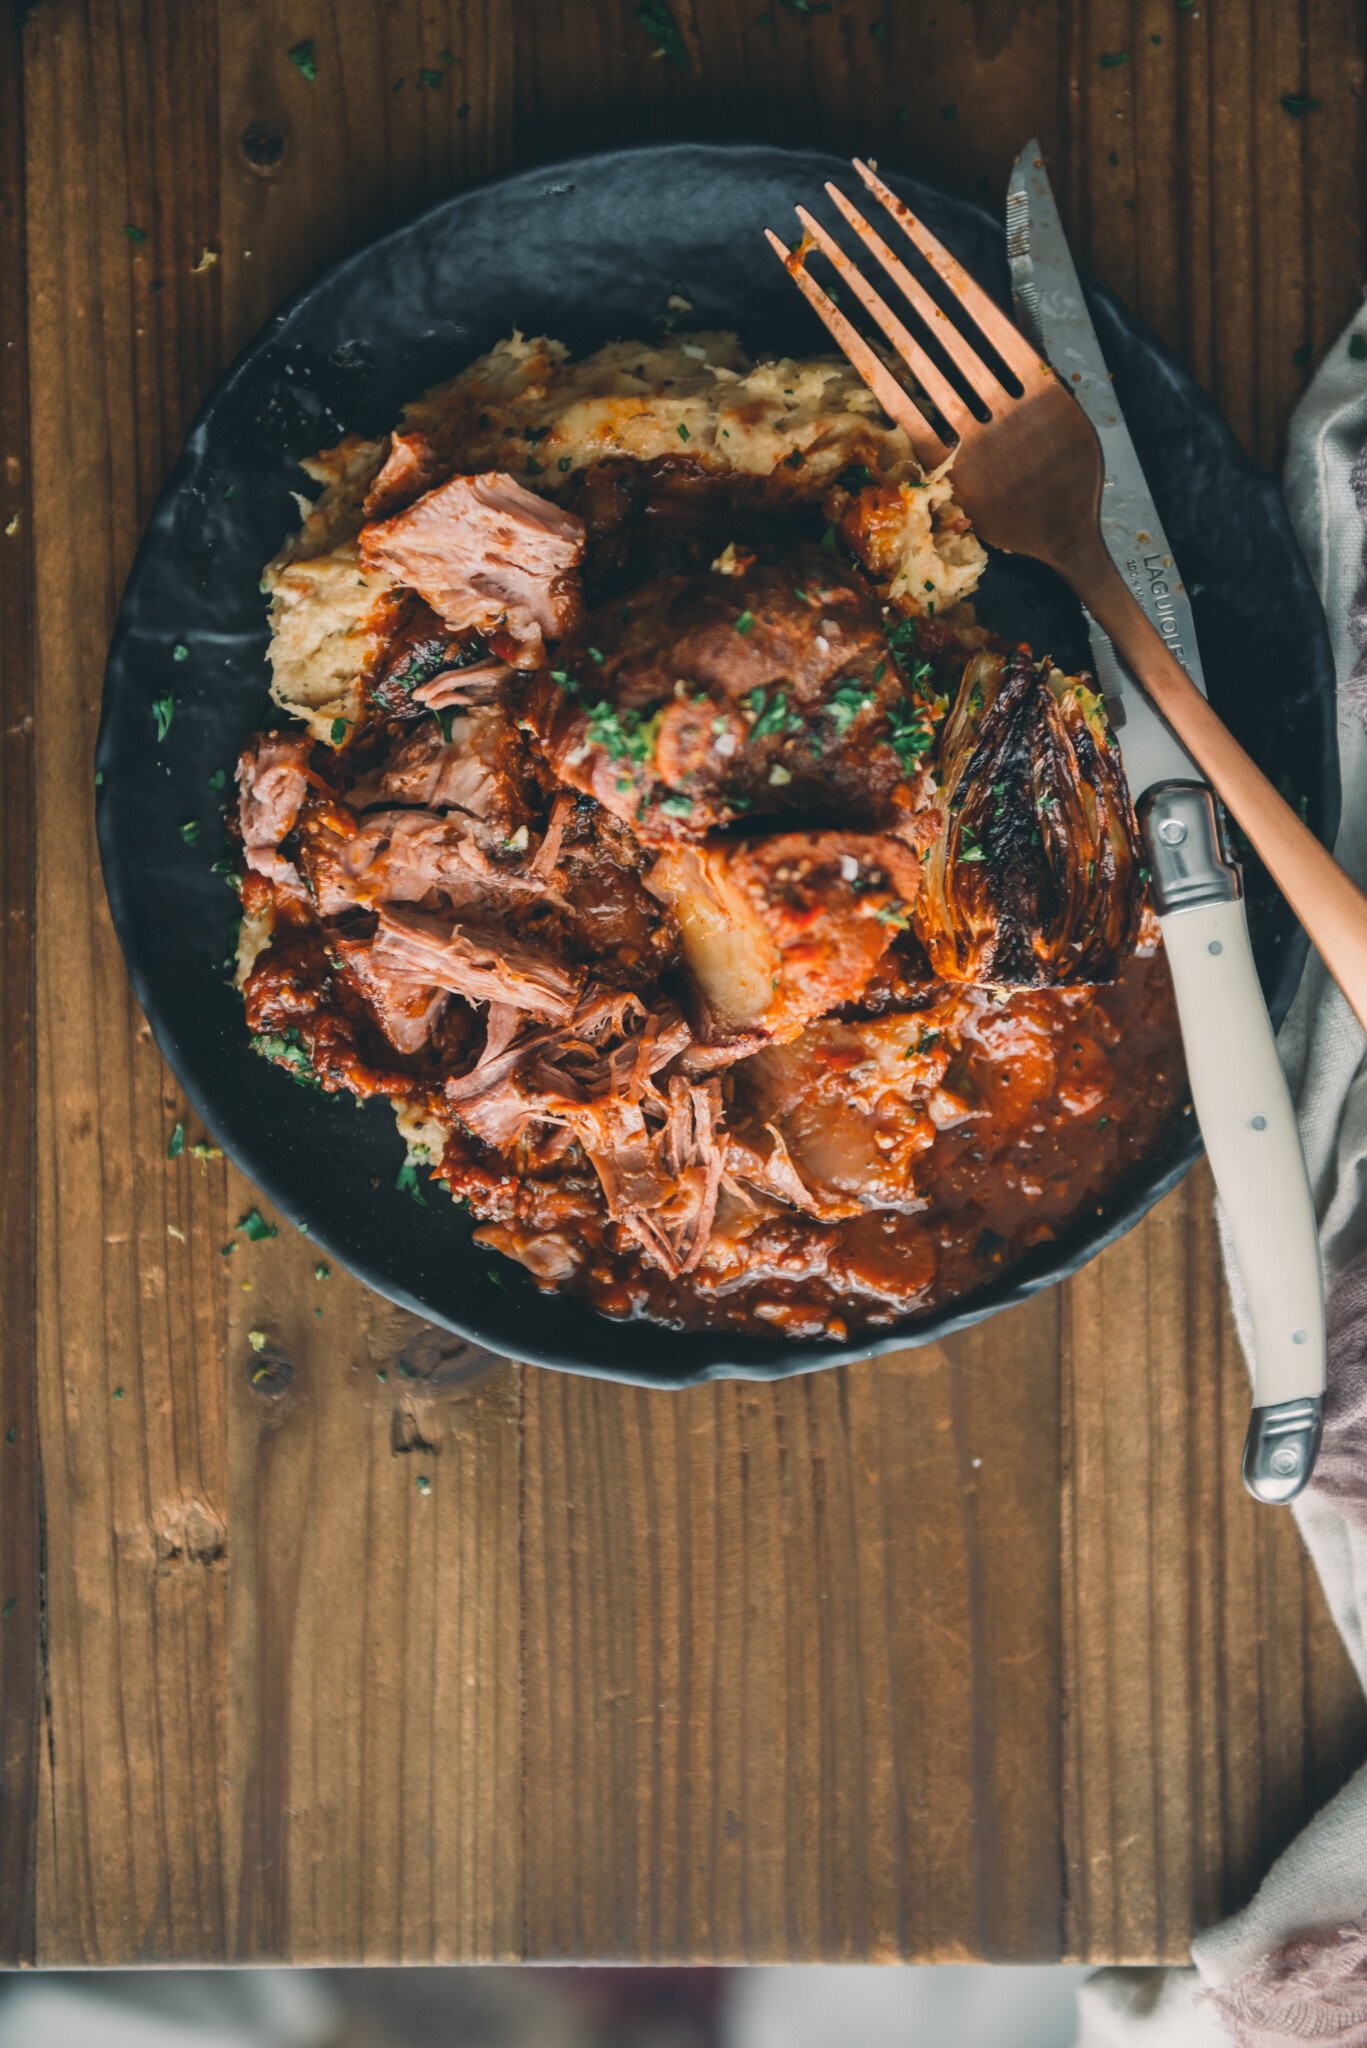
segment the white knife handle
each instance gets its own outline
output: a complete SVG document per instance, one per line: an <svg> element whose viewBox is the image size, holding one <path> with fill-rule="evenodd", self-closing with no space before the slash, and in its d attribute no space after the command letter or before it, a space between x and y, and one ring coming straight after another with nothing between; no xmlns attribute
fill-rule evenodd
<svg viewBox="0 0 1367 2048"><path fill-rule="evenodd" d="M1253 962L1238 874L1222 857L1211 794L1201 785L1170 783L1148 793L1141 808L1163 935L1178 1008L1193 1100L1244 1284L1253 1336L1253 1409L1242 1467L1245 1484L1259 1500L1286 1501L1298 1494L1309 1476L1319 1444L1325 1367L1323 1287L1314 1209L1295 1115Z"/></svg>

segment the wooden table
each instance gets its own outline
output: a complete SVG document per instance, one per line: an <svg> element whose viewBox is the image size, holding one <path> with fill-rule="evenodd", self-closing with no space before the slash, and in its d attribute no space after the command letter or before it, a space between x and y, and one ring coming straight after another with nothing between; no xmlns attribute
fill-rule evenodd
<svg viewBox="0 0 1367 2048"><path fill-rule="evenodd" d="M1367 1751L1367 1717L1289 1517L1248 1503L1236 1475L1249 1399L1221 1287L1204 1170L1074 1282L953 1343L790 1383L657 1395L512 1367L434 1335L332 1272L294 1232L218 1255L253 1192L229 1166L166 1156L183 1105L130 996L98 880L90 770L107 634L140 529L197 404L225 361L307 273L480 172L599 144L672 135L804 139L929 167L997 196L1019 142L1041 133L1079 253L1173 343L1267 462L1314 358L1350 311L1361 274L1363 16L1353 0L1034 0L834 0L674 0L689 67L660 59L625 0L32 0L0 29L3 777L0 1668L0 1950L17 1963L533 1958L1180 1958L1194 1929L1246 1897L1273 1855ZM294 1363L283 1395L253 1386L249 1329L269 1330ZM287 53L314 44L312 82Z"/></svg>

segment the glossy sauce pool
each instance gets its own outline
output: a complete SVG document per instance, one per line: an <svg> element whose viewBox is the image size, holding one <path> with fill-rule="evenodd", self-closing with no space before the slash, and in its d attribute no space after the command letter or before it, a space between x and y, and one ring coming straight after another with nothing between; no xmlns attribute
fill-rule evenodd
<svg viewBox="0 0 1367 2048"><path fill-rule="evenodd" d="M685 1328L727 1327L758 1335L840 1339L966 1298L999 1278L1021 1258L1099 1212L1107 1196L1161 1146L1187 1108L1185 1066L1168 972L1161 950L1132 956L1113 985L1085 991L959 992L953 1000L968 1018L956 1077L971 1113L940 1128L926 1118L925 1101L908 1100L905 1115L920 1133L903 1194L920 1206L874 1208L847 1220L825 1223L787 1212L748 1230L742 1256L673 1281L613 1252L600 1237L577 1286L604 1314L643 1317ZM837 1095L857 1094L858 1069L832 1079Z"/></svg>

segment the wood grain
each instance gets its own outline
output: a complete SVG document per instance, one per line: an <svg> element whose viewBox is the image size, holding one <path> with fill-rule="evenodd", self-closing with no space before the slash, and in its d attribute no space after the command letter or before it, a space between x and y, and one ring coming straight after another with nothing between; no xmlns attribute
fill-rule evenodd
<svg viewBox="0 0 1367 2048"><path fill-rule="evenodd" d="M747 136L861 147L995 194L1027 133L1044 140L1079 251L1192 363L1256 455L1273 462L1289 407L1353 303L1361 270L1363 20L1351 0L1231 0L1178 15L1166 0L983 0L931 8L846 0L813 17L749 0L674 0L690 66L660 60L626 0L325 0L44 0L6 14L0 80L0 428L0 650L3 658L0 1281L0 1584L1 1952L13 1963L554 1958L1181 1957L1194 1929L1248 1895L1270 1858L1367 1750L1367 1717L1289 1518L1252 1509L1236 1479L1248 1395L1221 1288L1204 1171L1074 1282L951 1344L778 1386L715 1385L674 1397L520 1371L437 1337L369 1296L290 1229L253 1243L234 1227L256 1198L226 1163L190 1157L195 1130L131 1000L98 882L89 776L105 644L136 539L194 408L227 358L312 269L472 177L517 161L658 136ZM304 37L316 44L316 81L288 59Z"/></svg>

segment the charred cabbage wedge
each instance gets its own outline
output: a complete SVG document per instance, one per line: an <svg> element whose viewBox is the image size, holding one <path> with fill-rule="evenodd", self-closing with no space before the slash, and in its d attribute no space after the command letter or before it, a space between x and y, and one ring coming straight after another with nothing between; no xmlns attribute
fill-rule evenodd
<svg viewBox="0 0 1367 2048"><path fill-rule="evenodd" d="M1020 988L1111 981L1134 946L1141 906L1140 849L1129 790L1099 695L1078 680L1018 652L1008 658L985 654L969 660L940 742L941 828L927 858L912 917L937 979Z"/></svg>

